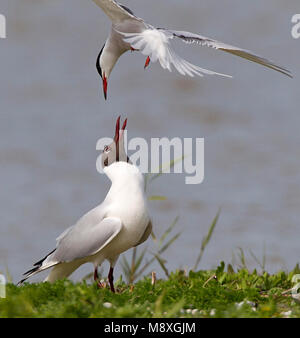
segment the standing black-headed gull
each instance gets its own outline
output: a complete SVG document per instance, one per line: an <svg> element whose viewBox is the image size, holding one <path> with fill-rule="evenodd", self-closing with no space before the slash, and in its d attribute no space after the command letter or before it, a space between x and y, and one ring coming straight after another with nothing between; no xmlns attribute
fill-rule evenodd
<svg viewBox="0 0 300 338"><path fill-rule="evenodd" d="M230 45L196 34L188 32L171 30L160 28L156 28L146 22L142 19L134 15L131 10L114 0L92 0L102 9L112 22L112 26L110 34L98 56L96 64L98 72L102 78L104 95L107 100L107 82L112 70L120 56L127 51L139 51L147 57L145 65L145 69L149 65L150 61L155 62L158 60L163 68L172 71L171 65L181 74L193 77L194 75L203 76L203 74L231 77L231 76L204 69L190 63L179 56L174 52L170 45L172 39L177 38L188 44L193 43L221 50L260 64L266 67L270 68L290 77L292 77L291 73L286 69L277 65L272 62L249 51Z"/></svg>
<svg viewBox="0 0 300 338"><path fill-rule="evenodd" d="M57 239L56 248L41 260L34 264L34 268L25 273L25 278L19 283L23 283L28 278L46 269L53 268L45 281L52 282L67 277L83 264L89 262L94 264L94 278L99 287L103 287L98 278L98 267L105 259L109 261L110 267L108 278L111 290L115 292L113 281L113 269L120 254L146 241L152 230L152 224L148 214L147 205L147 199L144 192L144 180L143 176L137 167L131 164L123 146L124 131L126 127L127 119L120 131L120 118L118 118L114 140L110 145L105 147L102 155L103 171L112 182L111 187L104 201L98 206L87 213L75 224L62 233Z"/></svg>

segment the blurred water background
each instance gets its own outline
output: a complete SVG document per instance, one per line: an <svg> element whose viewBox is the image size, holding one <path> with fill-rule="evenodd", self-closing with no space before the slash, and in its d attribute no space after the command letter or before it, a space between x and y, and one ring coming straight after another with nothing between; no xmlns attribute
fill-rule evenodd
<svg viewBox="0 0 300 338"><path fill-rule="evenodd" d="M291 268L299 261L300 157L300 116L299 112L300 78L299 64L300 40L291 38L292 16L299 11L299 2L295 0L208 1L184 0L147 1L123 0L124 4L153 25L194 32L249 49L269 58L290 69L296 77L292 80L260 66L214 50L176 43L176 50L184 57L202 67L233 75L233 80L216 77L185 78L174 72L163 71L158 64L153 64L147 71L143 71L144 57L138 53L128 53L119 60L110 78L107 103L103 98L100 80L95 68L96 57L108 34L111 22L92 1L68 0L1 0L0 11L7 19L7 40L0 40L0 236L0 271L8 268L15 282L19 280L22 273L54 247L56 237L67 227L73 224L86 212L103 200L111 183L96 171L96 142L101 137L112 136L117 116L128 117L128 138L143 137L150 141L151 137L205 137L205 181L200 185L185 185L184 175L164 175L151 185L150 193L169 197L166 201L152 201L150 207L157 236L167 228L176 216L181 216L176 229L183 234L164 256L170 269L193 267L198 254L201 241L220 206L222 211L215 233L203 257L200 268L213 268L222 260L229 262L240 247L261 257L265 245L268 272ZM74 274L75 279L92 270L92 265L87 265ZM157 264L153 269L164 276ZM34 280L41 280L42 276L37 276ZM121 273L120 264L116 275ZM151 248L151 239L147 245Z"/></svg>

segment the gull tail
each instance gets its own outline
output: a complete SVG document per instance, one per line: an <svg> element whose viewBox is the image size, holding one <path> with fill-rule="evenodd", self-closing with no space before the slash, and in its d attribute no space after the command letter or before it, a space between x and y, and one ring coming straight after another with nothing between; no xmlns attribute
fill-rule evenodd
<svg viewBox="0 0 300 338"><path fill-rule="evenodd" d="M24 273L25 278L24 278L16 284L18 285L22 285L27 279L36 274L47 269L52 267L53 266L57 264L53 262L49 262L47 263L45 262L48 257L54 253L56 249L55 249L47 255L42 259L34 264L34 268L31 269ZM44 264L45 263L47 264Z"/></svg>

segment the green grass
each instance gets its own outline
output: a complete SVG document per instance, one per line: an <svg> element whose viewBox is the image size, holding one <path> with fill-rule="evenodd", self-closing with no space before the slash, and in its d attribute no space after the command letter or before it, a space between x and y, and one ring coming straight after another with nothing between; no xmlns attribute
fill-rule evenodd
<svg viewBox="0 0 300 338"><path fill-rule="evenodd" d="M291 296L290 289L294 286L292 279L294 275L300 273L298 266L290 273L281 272L271 275L265 273L259 274L255 271L250 273L245 268L235 272L230 265L226 270L223 262L216 270L195 272L191 271L187 277L182 270L171 274L167 280L157 280L154 287L151 283L151 278L146 277L135 284L127 285L121 279L116 283L117 293L113 295L109 289L97 289L96 285L84 283L73 283L67 280L58 281L54 284L45 283L29 284L19 287L12 284L7 285L7 299L0 299L0 317L124 317L156 317L186 317L286 317L300 317L300 304Z"/></svg>

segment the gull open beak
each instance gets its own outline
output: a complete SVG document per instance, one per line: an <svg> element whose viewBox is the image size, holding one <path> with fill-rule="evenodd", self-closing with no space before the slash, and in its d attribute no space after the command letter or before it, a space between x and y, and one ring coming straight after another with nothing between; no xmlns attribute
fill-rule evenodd
<svg viewBox="0 0 300 338"><path fill-rule="evenodd" d="M116 148L116 159L117 163L120 159L119 157L120 151L119 146L120 148L120 141L122 140L125 128L126 128L127 123L127 119L126 118L121 129L120 128L120 116L119 116L116 123L116 126L114 140ZM122 142L121 143L121 147L123 147L124 146Z"/></svg>
<svg viewBox="0 0 300 338"><path fill-rule="evenodd" d="M116 123L116 126L114 140L117 146L118 146L119 142L123 135L125 129L126 129L127 124L127 120L126 118L121 129L120 128L120 119L121 117L119 116Z"/></svg>

